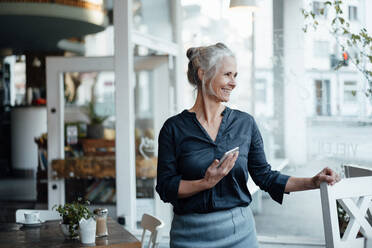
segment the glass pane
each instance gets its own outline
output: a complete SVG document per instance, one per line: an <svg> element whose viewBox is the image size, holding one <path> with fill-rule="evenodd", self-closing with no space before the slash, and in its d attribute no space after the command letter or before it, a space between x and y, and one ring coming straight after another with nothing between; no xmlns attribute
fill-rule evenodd
<svg viewBox="0 0 372 248"><path fill-rule="evenodd" d="M149 34L165 40L172 41L174 40L173 35L173 26L171 14L171 0L159 0L155 1L151 0L133 0L133 26L135 30L145 34Z"/></svg>
<svg viewBox="0 0 372 248"><path fill-rule="evenodd" d="M144 213L155 215L155 183L157 159L155 151L154 115L153 107L153 89L152 91L153 83L152 81L153 77L152 71L141 71L136 73L135 102L135 134L136 168L136 195L137 199L136 203L137 215L136 219L137 221L137 226L140 222L141 218Z"/></svg>
<svg viewBox="0 0 372 248"><path fill-rule="evenodd" d="M100 72L69 72L63 74L64 84L64 89L65 111L64 117L65 127L65 159L64 166L65 170L59 172L58 176L66 179L65 182L66 202L71 202L76 200L81 197L90 201L92 206L91 207L103 206L108 208L110 216L114 218L116 214L115 207L116 200L115 187L115 81L114 72L106 71Z"/></svg>
<svg viewBox="0 0 372 248"><path fill-rule="evenodd" d="M254 13L254 32L252 32L252 22L251 13L246 13L244 18L229 14L228 1L195 1L183 0L182 4L185 12L183 35L184 51L193 46L209 45L218 42L225 42L236 54L238 69L237 85L232 94L229 106L252 114L257 122L264 141L266 157L273 169L278 168L278 163L288 161L280 170L285 174L301 177L311 177L327 166L342 174L342 164L351 163L371 168L372 160L372 143L370 138L372 109L371 98L364 97L364 90L368 85L363 75L350 63L336 71L331 66L331 54L337 62L341 59L342 49L334 37L322 27L327 18L322 18L319 28L316 32L303 33L302 29L305 24L299 10L304 7L301 0L290 6L280 1L257 1L259 10ZM313 190L284 196L284 201L282 206L273 201L265 192L262 196L255 194L251 206L254 211L258 235L281 236L294 236L306 239L324 240L322 215L319 191ZM315 0L309 10L317 10L325 4ZM349 7L349 18L354 18L358 13ZM195 95L189 94L189 107L192 106ZM365 22L359 22L358 30L366 26Z"/></svg>
<svg viewBox="0 0 372 248"><path fill-rule="evenodd" d="M137 214L136 218L138 227L144 213L155 215L160 218L169 226L169 217L172 213L170 208L161 202L157 202L155 195L156 174L157 164L157 139L160 129L165 121L171 114L174 104L174 99L170 96L174 95L174 88L170 85L173 80L173 69L170 65L168 56L160 55L153 55L155 51L150 51L143 47L135 46L135 61L139 61L135 65L135 87L134 91L135 111L135 126L136 190L136 208Z"/></svg>

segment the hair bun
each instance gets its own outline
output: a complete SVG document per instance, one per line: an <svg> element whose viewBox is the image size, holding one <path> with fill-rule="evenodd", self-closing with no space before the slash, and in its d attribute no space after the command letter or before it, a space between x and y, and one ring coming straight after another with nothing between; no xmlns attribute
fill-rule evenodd
<svg viewBox="0 0 372 248"><path fill-rule="evenodd" d="M197 47L192 47L188 49L186 54L189 60L191 60L198 54L199 50Z"/></svg>
<svg viewBox="0 0 372 248"><path fill-rule="evenodd" d="M218 42L220 43L216 43L215 46L219 48L226 49L227 49L227 47L224 43Z"/></svg>

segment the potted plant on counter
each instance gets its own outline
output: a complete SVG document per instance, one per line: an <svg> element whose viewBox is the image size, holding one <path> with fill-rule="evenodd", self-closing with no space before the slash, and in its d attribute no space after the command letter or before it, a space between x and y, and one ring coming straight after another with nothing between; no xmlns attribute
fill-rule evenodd
<svg viewBox="0 0 372 248"><path fill-rule="evenodd" d="M67 203L63 205L56 205L52 208L58 212L62 218L61 227L63 233L66 237L73 238L77 238L78 236L79 221L83 218L87 220L93 216L93 213L88 209L89 201L83 200L79 197L78 200L72 203Z"/></svg>
<svg viewBox="0 0 372 248"><path fill-rule="evenodd" d="M102 116L98 115L95 109L95 102L94 97L91 102L88 105L86 113L90 120L90 122L87 126L87 136L88 138L97 139L103 138L104 134L104 130L103 123L109 116Z"/></svg>

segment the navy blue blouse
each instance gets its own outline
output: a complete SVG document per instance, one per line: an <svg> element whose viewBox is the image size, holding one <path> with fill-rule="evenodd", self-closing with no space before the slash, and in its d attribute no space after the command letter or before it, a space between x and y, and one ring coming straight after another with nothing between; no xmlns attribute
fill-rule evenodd
<svg viewBox="0 0 372 248"><path fill-rule="evenodd" d="M253 200L247 186L248 174L261 189L269 193L275 201L282 203L285 186L289 177L271 169L266 160L263 147L263 141L253 116L243 112L226 107L222 113L223 117L215 142L213 141L197 119L196 114L185 110L181 113L170 118L164 123L159 135L157 178L156 190L164 202L169 202L173 205L175 214L200 213L205 213L242 206L247 206ZM180 180L195 180L204 178L207 169L215 159L220 159L225 152L239 145L239 155L233 168L215 187L205 190L187 198L178 198L178 192Z"/></svg>

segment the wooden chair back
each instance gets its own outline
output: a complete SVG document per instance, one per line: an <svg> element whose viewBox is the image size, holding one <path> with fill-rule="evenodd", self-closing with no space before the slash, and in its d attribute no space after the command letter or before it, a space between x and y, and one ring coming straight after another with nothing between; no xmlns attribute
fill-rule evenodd
<svg viewBox="0 0 372 248"><path fill-rule="evenodd" d="M372 177L357 177L355 178L348 178L344 179L332 186L327 185L327 183L322 183L320 186L322 209L326 246L328 248L361 248L370 247L372 238L372 225L367 221L366 216L368 208L371 208L372 192ZM338 201L350 218L347 227L341 239L338 217L338 213L336 201ZM357 237L359 231L364 237Z"/></svg>
<svg viewBox="0 0 372 248"><path fill-rule="evenodd" d="M159 247L158 246L158 240L157 242L159 232L164 226L164 225L163 221L155 217L148 214L143 214L141 222L141 226L143 229L141 241L142 247L153 248ZM144 246L145 234L147 230L151 233L147 246Z"/></svg>

